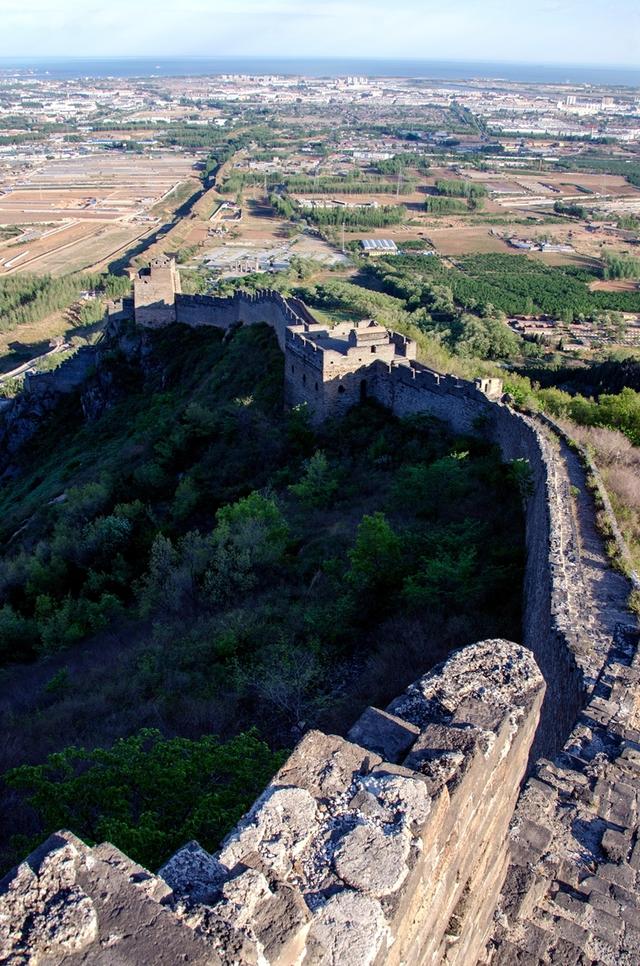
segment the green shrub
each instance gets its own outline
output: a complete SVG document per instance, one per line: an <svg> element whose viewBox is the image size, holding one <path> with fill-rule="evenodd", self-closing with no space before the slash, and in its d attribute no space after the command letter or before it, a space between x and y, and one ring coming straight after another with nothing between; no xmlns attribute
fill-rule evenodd
<svg viewBox="0 0 640 966"><path fill-rule="evenodd" d="M363 516L357 532L355 545L349 552L350 568L347 575L349 583L357 594L374 595L379 592L385 592L397 585L402 575L402 539L392 528L382 511Z"/></svg>
<svg viewBox="0 0 640 966"><path fill-rule="evenodd" d="M291 485L289 489L304 505L311 507L325 507L329 506L338 490L338 473L330 467L326 454L319 449L312 457L304 462L304 471L299 483Z"/></svg>
<svg viewBox="0 0 640 966"><path fill-rule="evenodd" d="M179 847L194 837L209 851L215 851L223 837L251 804L284 759L285 752L272 753L253 730L222 743L212 735L198 739L164 738L158 730L144 729L130 737L117 741L110 749L68 747L50 756L43 765L25 765L14 769L5 776L8 785L25 793L27 803L38 813L45 834L66 827L90 843L107 840L149 869L155 870Z"/></svg>

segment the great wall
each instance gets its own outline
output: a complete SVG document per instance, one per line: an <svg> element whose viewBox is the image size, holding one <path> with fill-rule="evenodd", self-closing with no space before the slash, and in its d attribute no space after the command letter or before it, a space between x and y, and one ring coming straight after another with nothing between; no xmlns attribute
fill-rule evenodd
<svg viewBox="0 0 640 966"><path fill-rule="evenodd" d="M108 843L90 848L66 831L58 832L7 877L0 887L0 961L12 964L336 964L455 964L473 966L549 963L618 966L640 964L640 849L638 805L640 762L639 622L627 602L639 579L613 568L599 524L604 519L620 560L628 554L590 458L550 419L515 411L497 379L471 382L435 372L417 362L414 343L373 323L344 324L331 329L319 324L302 304L269 291L223 299L180 294L174 264L161 258L134 285L134 299L112 310L111 330L133 314L140 326L270 324L285 355L285 404L306 403L316 422L343 412L366 395L400 415L426 412L448 421L457 432L480 433L498 445L505 460L527 460L531 478L526 499L526 561L522 644L486 640L454 652L445 663L418 680L384 710L367 708L345 738L309 732L214 857L188 842L155 874L141 868ZM92 360L34 379L26 392L50 399L78 384ZM5 440L29 407L23 398L3 415Z"/></svg>

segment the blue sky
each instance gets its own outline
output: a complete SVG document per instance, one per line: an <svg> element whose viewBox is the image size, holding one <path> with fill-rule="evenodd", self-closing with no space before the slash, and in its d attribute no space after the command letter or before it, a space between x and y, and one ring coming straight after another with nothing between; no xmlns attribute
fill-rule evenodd
<svg viewBox="0 0 640 966"><path fill-rule="evenodd" d="M340 57L346 56L640 66L640 0L100 0L0 0L0 56L223 56L242 55Z"/></svg>

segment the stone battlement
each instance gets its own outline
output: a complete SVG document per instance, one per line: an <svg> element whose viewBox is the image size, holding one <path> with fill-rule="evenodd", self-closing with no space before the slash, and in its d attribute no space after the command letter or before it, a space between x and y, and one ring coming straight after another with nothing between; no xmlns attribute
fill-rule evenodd
<svg viewBox="0 0 640 966"><path fill-rule="evenodd" d="M385 373L400 367L410 370L411 378L419 378L430 371L416 363L417 347L414 341L399 333L390 331L371 320L341 323L331 327L318 322L299 299L285 299L280 293L264 289L253 293L239 291L230 297L184 295L175 287L176 269L171 259L157 259L134 283L135 320L139 325L156 327L176 322L194 326L209 325L225 329L242 324L266 323L274 329L279 344L285 355L285 404L290 407L306 404L316 424L330 417L340 416L364 397L370 396L386 403L383 385ZM502 392L499 380L479 380L477 385L458 380L442 387L442 391L484 392L498 399ZM432 372L432 379L442 377Z"/></svg>
<svg viewBox="0 0 640 966"><path fill-rule="evenodd" d="M0 957L9 962L122 963L359 964L596 964L635 966L640 962L640 793L640 666L637 619L626 604L638 581L612 569L587 481L594 473L588 457L549 418L513 411L496 379L463 380L417 363L414 342L370 322L322 326L299 301L266 291L224 299L174 294L176 321L222 328L265 322L273 327L285 357L285 402L290 406L306 403L316 422L337 417L365 396L373 398L399 416L426 414L445 420L457 433L480 433L499 447L504 461L521 460L529 473L524 494L527 554L523 595L523 647L503 641L480 642L453 654L445 664L419 680L385 710L367 709L345 738L308 733L215 857L189 842L155 876L141 869L108 844L90 849L68 833L58 833L7 878L0 889ZM603 491L598 512L605 515L621 561L630 558ZM155 323L144 307L142 325Z"/></svg>
<svg viewBox="0 0 640 966"><path fill-rule="evenodd" d="M475 963L490 936L495 897L505 876L507 831L538 719L545 684L529 651L517 645L495 640L468 646L414 684L385 711L368 708L345 739L309 731L256 803L213 857L193 842L186 845L154 877L107 844L90 849L68 833L58 833L5 880L0 901L0 954L9 962L31 961L97 963L106 961L141 964L187 961L196 963L329 964L352 966L380 963Z"/></svg>

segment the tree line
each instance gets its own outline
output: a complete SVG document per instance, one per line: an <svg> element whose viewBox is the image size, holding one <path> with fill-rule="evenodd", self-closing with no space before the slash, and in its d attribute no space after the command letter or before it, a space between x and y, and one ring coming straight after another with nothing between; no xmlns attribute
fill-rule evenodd
<svg viewBox="0 0 640 966"><path fill-rule="evenodd" d="M606 279L640 279L640 258L621 255L614 252L608 252L604 254L603 267L603 277Z"/></svg>
<svg viewBox="0 0 640 966"><path fill-rule="evenodd" d="M269 196L270 203L276 212L284 218L296 220L303 220L319 226L357 228L373 228L384 227L401 223L406 218L406 209L402 206L381 206L377 207L359 206L354 207L340 206L325 208L303 206L288 195L274 192Z"/></svg>
<svg viewBox="0 0 640 966"><path fill-rule="evenodd" d="M122 276L94 274L77 274L59 277L47 275L40 276L25 274L0 278L0 331L8 332L23 324L35 322L55 312L69 307L79 296L82 290L94 290L106 298L117 298L129 293L131 286L130 278Z"/></svg>
<svg viewBox="0 0 640 966"><path fill-rule="evenodd" d="M471 182L453 179L449 180L443 179L438 179L435 183L435 189L437 194L449 197L457 197L471 199L484 198L487 194L487 189L482 185L475 182Z"/></svg>

